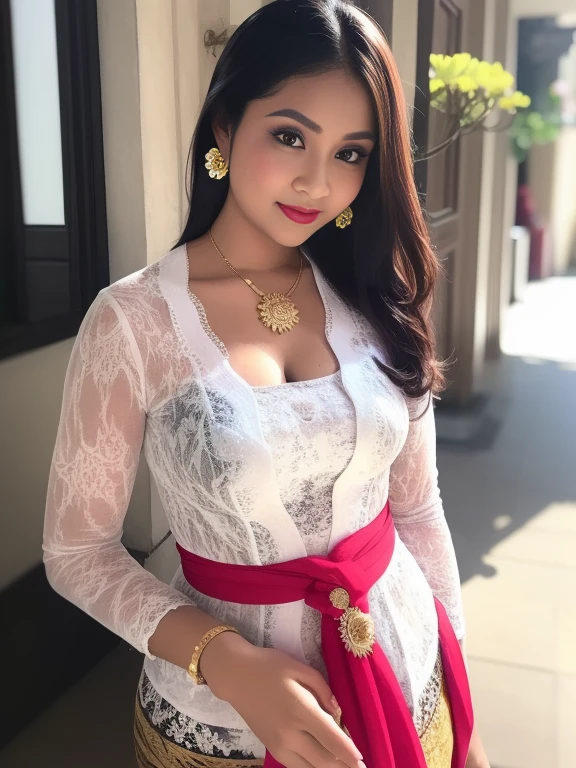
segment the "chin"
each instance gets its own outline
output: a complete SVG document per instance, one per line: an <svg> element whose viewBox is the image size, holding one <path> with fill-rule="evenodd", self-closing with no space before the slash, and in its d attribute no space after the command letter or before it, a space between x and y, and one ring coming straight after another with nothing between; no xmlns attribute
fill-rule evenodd
<svg viewBox="0 0 576 768"><path fill-rule="evenodd" d="M305 243L305 242L322 227L317 226L307 226L294 224L292 228L297 231L278 231L270 235L277 243L286 247L298 247Z"/></svg>
<svg viewBox="0 0 576 768"><path fill-rule="evenodd" d="M298 247L302 245L310 236L311 233L305 237L299 236L301 237L295 236L291 237L285 236L282 238L275 238L277 242L281 245L288 247Z"/></svg>

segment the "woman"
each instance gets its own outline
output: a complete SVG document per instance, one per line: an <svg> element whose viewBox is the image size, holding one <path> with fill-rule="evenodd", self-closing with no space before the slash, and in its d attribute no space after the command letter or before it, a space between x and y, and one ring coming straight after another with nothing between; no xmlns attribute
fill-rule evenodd
<svg viewBox="0 0 576 768"><path fill-rule="evenodd" d="M139 767L186 766L334 766L340 761L353 768L364 758L368 768L485 768L488 764L472 722L461 643L464 631L457 565L438 490L432 396L443 386L428 317L437 268L412 177L409 131L398 73L382 32L367 14L340 0L277 0L254 13L233 35L218 62L192 143L190 215L178 244L155 263L102 289L87 313L72 351L48 491L44 546L47 571L54 588L146 655L136 701L135 740ZM183 562L168 587L133 561L119 540L142 446Z"/></svg>

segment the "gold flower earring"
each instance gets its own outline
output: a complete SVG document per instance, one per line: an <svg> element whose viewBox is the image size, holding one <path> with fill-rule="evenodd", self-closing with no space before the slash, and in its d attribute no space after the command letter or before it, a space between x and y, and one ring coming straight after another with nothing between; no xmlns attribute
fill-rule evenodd
<svg viewBox="0 0 576 768"><path fill-rule="evenodd" d="M204 165L209 172L209 176L212 178L221 179L228 173L228 166L218 148L213 148L204 156L208 162Z"/></svg>
<svg viewBox="0 0 576 768"><path fill-rule="evenodd" d="M335 222L337 227L343 229L351 224L353 213L351 207L349 206L341 213L336 217Z"/></svg>

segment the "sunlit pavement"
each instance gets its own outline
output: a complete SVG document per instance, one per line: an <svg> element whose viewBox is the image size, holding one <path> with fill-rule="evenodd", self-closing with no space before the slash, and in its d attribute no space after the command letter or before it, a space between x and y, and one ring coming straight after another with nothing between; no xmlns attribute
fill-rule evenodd
<svg viewBox="0 0 576 768"><path fill-rule="evenodd" d="M460 564L468 632L468 653L477 718L493 768L576 768L576 276L530 283L524 301L509 308L503 344L505 355L495 380L496 397L500 399L500 428L489 450L459 451L439 448L440 485Z"/></svg>

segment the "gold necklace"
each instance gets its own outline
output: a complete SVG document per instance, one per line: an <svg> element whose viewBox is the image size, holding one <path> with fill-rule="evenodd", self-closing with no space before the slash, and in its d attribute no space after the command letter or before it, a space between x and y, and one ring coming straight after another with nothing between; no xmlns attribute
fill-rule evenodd
<svg viewBox="0 0 576 768"><path fill-rule="evenodd" d="M291 330L299 321L298 310L294 304L289 298L299 284L303 268L303 256L300 250L300 267L297 279L289 291L285 294L278 292L266 294L256 287L252 281L241 276L221 252L215 242L209 229L209 235L212 243L219 254L232 270L256 293L263 299L257 306L259 313L259 318L263 324L274 332L282 333Z"/></svg>

